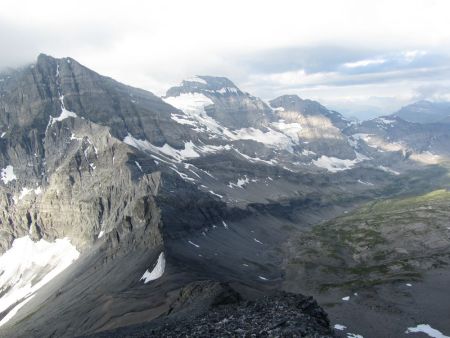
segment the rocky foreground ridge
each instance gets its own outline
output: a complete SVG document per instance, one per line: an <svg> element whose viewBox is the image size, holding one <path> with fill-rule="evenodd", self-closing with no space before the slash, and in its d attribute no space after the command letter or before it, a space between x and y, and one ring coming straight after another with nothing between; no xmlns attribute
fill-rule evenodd
<svg viewBox="0 0 450 338"><path fill-rule="evenodd" d="M334 331L331 327L327 315L312 297L284 292L279 292L254 300L243 300L240 294L226 284L215 283L210 281L204 281L191 284L181 290L178 300L171 309L167 317L155 321L151 324L115 330L89 336L90 338L123 337L219 337L227 336L244 337L301 337L322 338L335 337Z"/></svg>

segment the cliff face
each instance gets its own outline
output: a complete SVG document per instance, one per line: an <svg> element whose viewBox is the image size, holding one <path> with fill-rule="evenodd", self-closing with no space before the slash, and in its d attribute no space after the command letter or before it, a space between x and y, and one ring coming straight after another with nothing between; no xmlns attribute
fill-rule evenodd
<svg viewBox="0 0 450 338"><path fill-rule="evenodd" d="M159 189L160 175L152 162L144 159L140 170L134 163L141 155L117 138L126 132L147 135L156 141L167 139L157 121L164 125L164 115L172 108L151 94L130 88L126 87L86 69L71 59L58 60L41 55L35 65L18 72L7 81L3 82L1 106L1 142L0 166L10 171L5 177L2 186L1 238L0 251L8 249L14 238L30 235L35 240L42 238L51 240L68 236L80 248L93 244L100 234L119 228L123 231L132 225L126 224L143 217L143 212L155 208L153 200ZM143 100L149 109L155 109L155 114L145 114L153 119L144 121L138 117L141 111L128 100L128 106L124 104L125 96L141 93L137 99Z"/></svg>

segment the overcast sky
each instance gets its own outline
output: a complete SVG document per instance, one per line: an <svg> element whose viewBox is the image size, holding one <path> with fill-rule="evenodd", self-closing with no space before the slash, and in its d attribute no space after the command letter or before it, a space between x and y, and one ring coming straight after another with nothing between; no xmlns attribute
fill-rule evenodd
<svg viewBox="0 0 450 338"><path fill-rule="evenodd" d="M92 69L126 83L163 95L169 87L192 75L210 75L227 76L242 89L266 100L287 93L317 100L348 115L386 114L394 111L404 104L421 99L450 100L450 1L380 0L365 1L359 0L263 1L166 0L156 1L98 1L0 0L0 68L13 67L33 61L41 51L56 57L71 56Z"/></svg>

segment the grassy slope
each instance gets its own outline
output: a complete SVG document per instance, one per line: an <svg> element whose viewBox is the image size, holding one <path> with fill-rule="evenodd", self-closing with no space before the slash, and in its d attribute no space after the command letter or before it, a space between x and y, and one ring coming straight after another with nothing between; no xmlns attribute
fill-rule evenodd
<svg viewBox="0 0 450 338"><path fill-rule="evenodd" d="M327 222L314 226L312 230L301 234L292 239L287 246L286 280L291 282L295 281L309 288L327 289L334 287L358 287L398 280L409 280L420 277L422 271L446 264L450 253L450 192L446 189L434 189L438 186L448 187L450 179L448 173L436 176L436 169L399 178L387 191L391 195L400 194L401 196L369 203L352 212Z"/></svg>

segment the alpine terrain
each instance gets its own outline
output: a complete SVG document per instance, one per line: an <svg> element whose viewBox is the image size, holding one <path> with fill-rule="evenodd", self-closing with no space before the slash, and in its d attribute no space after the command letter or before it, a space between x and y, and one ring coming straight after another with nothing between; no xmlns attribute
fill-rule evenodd
<svg viewBox="0 0 450 338"><path fill-rule="evenodd" d="M412 337L427 334L436 338L450 335L450 291L450 112L447 105L421 101L394 114L361 122L352 121L316 102L293 95L282 95L267 102L242 90L226 77L195 76L169 89L163 97L118 82L88 69L71 58L57 59L42 53L32 65L0 73L0 337L136 337L185 336Z"/></svg>

